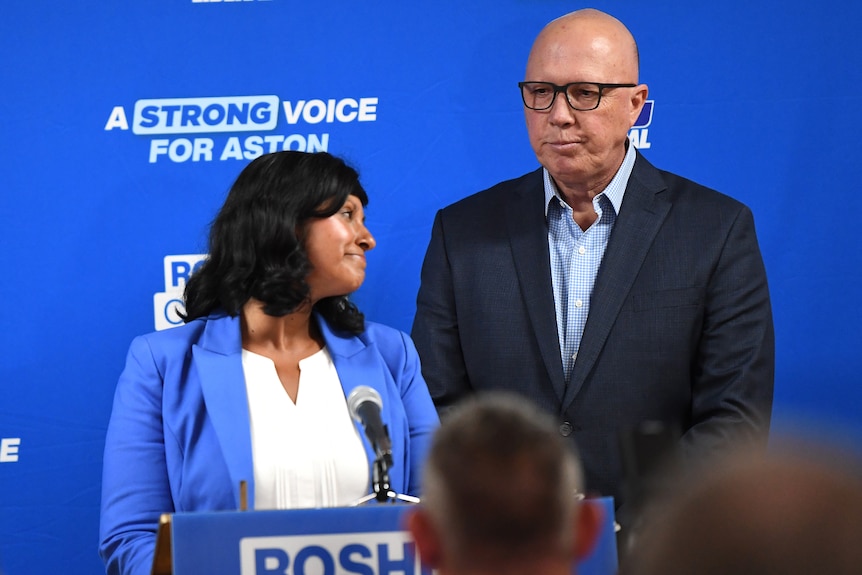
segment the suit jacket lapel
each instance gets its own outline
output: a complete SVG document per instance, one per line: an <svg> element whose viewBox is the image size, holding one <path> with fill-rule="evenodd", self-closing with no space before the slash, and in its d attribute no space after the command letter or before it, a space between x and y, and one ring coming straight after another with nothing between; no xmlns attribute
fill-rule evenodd
<svg viewBox="0 0 862 575"><path fill-rule="evenodd" d="M557 327L551 275L547 233L547 225L543 204L543 173L541 168L520 181L519 186L513 190L511 201L506 204L506 218L517 276L543 361L554 389L561 400L564 396L565 386ZM527 334L515 334L516 337L527 337Z"/></svg>
<svg viewBox="0 0 862 575"><path fill-rule="evenodd" d="M386 377L381 372L381 365L376 347L372 344L366 345L358 337L342 335L334 332L320 315L314 314L317 320L346 397L359 385L365 385L374 389L380 394L384 401L384 412L392 407L387 404L388 393L385 387ZM370 464L375 460L376 455L372 447L359 423L353 422L362 441Z"/></svg>
<svg viewBox="0 0 862 575"><path fill-rule="evenodd" d="M662 197L661 193L666 187L657 170L638 153L637 159L627 186L623 202L594 285L591 300L591 306L572 375L563 400L563 409L568 408L594 367L614 323L661 225L670 210L671 204Z"/></svg>
<svg viewBox="0 0 862 575"><path fill-rule="evenodd" d="M193 346L194 365L198 373L208 415L214 427L230 474L230 478L237 505L239 504L239 484L242 479L248 483L249 508L254 509L254 479L250 425L244 375L241 357L241 335L238 317L221 316L208 319L200 344Z"/></svg>

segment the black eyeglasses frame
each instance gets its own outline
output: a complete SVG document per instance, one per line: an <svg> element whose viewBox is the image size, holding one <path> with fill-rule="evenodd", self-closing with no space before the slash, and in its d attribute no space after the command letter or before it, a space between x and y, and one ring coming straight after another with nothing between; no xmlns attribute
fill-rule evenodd
<svg viewBox="0 0 862 575"><path fill-rule="evenodd" d="M558 93L563 93L570 108L577 111L591 111L597 109L601 101L604 89L623 88L630 88L637 87L638 84L626 83L608 83L586 82L573 82L563 85L557 85L550 82L530 81L523 81L518 83L524 104L528 109L536 111L545 111L550 109L554 104ZM569 98L568 93L569 86L585 85L598 87L598 95L595 106L591 108L580 108L573 105ZM548 106L541 108L536 108L529 105L524 92L526 86L539 84L553 88L554 93Z"/></svg>

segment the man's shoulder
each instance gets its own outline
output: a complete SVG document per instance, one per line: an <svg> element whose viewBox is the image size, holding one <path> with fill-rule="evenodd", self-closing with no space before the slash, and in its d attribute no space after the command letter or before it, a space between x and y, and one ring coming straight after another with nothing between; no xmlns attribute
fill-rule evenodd
<svg viewBox="0 0 862 575"><path fill-rule="evenodd" d="M665 195L671 201L675 203L687 203L695 205L706 205L731 209L738 209L744 206L742 202L727 194L677 173L655 167L639 154L630 182L635 181L650 190Z"/></svg>
<svg viewBox="0 0 862 575"><path fill-rule="evenodd" d="M537 169L515 178L502 181L488 188L451 203L442 210L445 214L455 214L480 210L486 210L493 206L503 205L506 197L515 194L528 193L537 189L541 192L543 184L542 168Z"/></svg>

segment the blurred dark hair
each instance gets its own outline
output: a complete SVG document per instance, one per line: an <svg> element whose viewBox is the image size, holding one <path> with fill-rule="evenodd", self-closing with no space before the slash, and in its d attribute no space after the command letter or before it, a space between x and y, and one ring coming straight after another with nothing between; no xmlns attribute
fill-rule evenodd
<svg viewBox="0 0 862 575"><path fill-rule="evenodd" d="M218 308L235 317L251 297L263 302L265 313L272 316L286 315L308 300L310 290L305 280L311 268L301 235L302 224L308 219L329 217L339 210L350 195L357 196L365 207L369 201L360 183L357 172L341 159L325 152L310 153L295 151L281 151L260 156L244 168L232 186L210 229L208 258L198 271L191 276L185 288L185 322L207 315ZM364 331L364 316L345 295L325 298L315 304L315 308L333 327L354 333Z"/></svg>

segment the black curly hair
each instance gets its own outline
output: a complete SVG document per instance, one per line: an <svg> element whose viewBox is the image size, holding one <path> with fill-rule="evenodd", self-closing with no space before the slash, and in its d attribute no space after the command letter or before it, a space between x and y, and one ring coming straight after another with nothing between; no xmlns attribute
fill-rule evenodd
<svg viewBox="0 0 862 575"><path fill-rule="evenodd" d="M264 313L273 316L287 315L309 299L309 289L306 279L310 266L300 233L302 223L311 218L326 218L336 213L351 194L367 206L368 198L359 181L358 173L341 159L325 152L282 151L263 155L254 160L240 173L210 228L208 258L198 271L191 276L185 288L185 322L207 315L219 308L234 317L251 297L264 303ZM333 327L356 334L364 331L364 316L346 295L321 299L314 307Z"/></svg>

